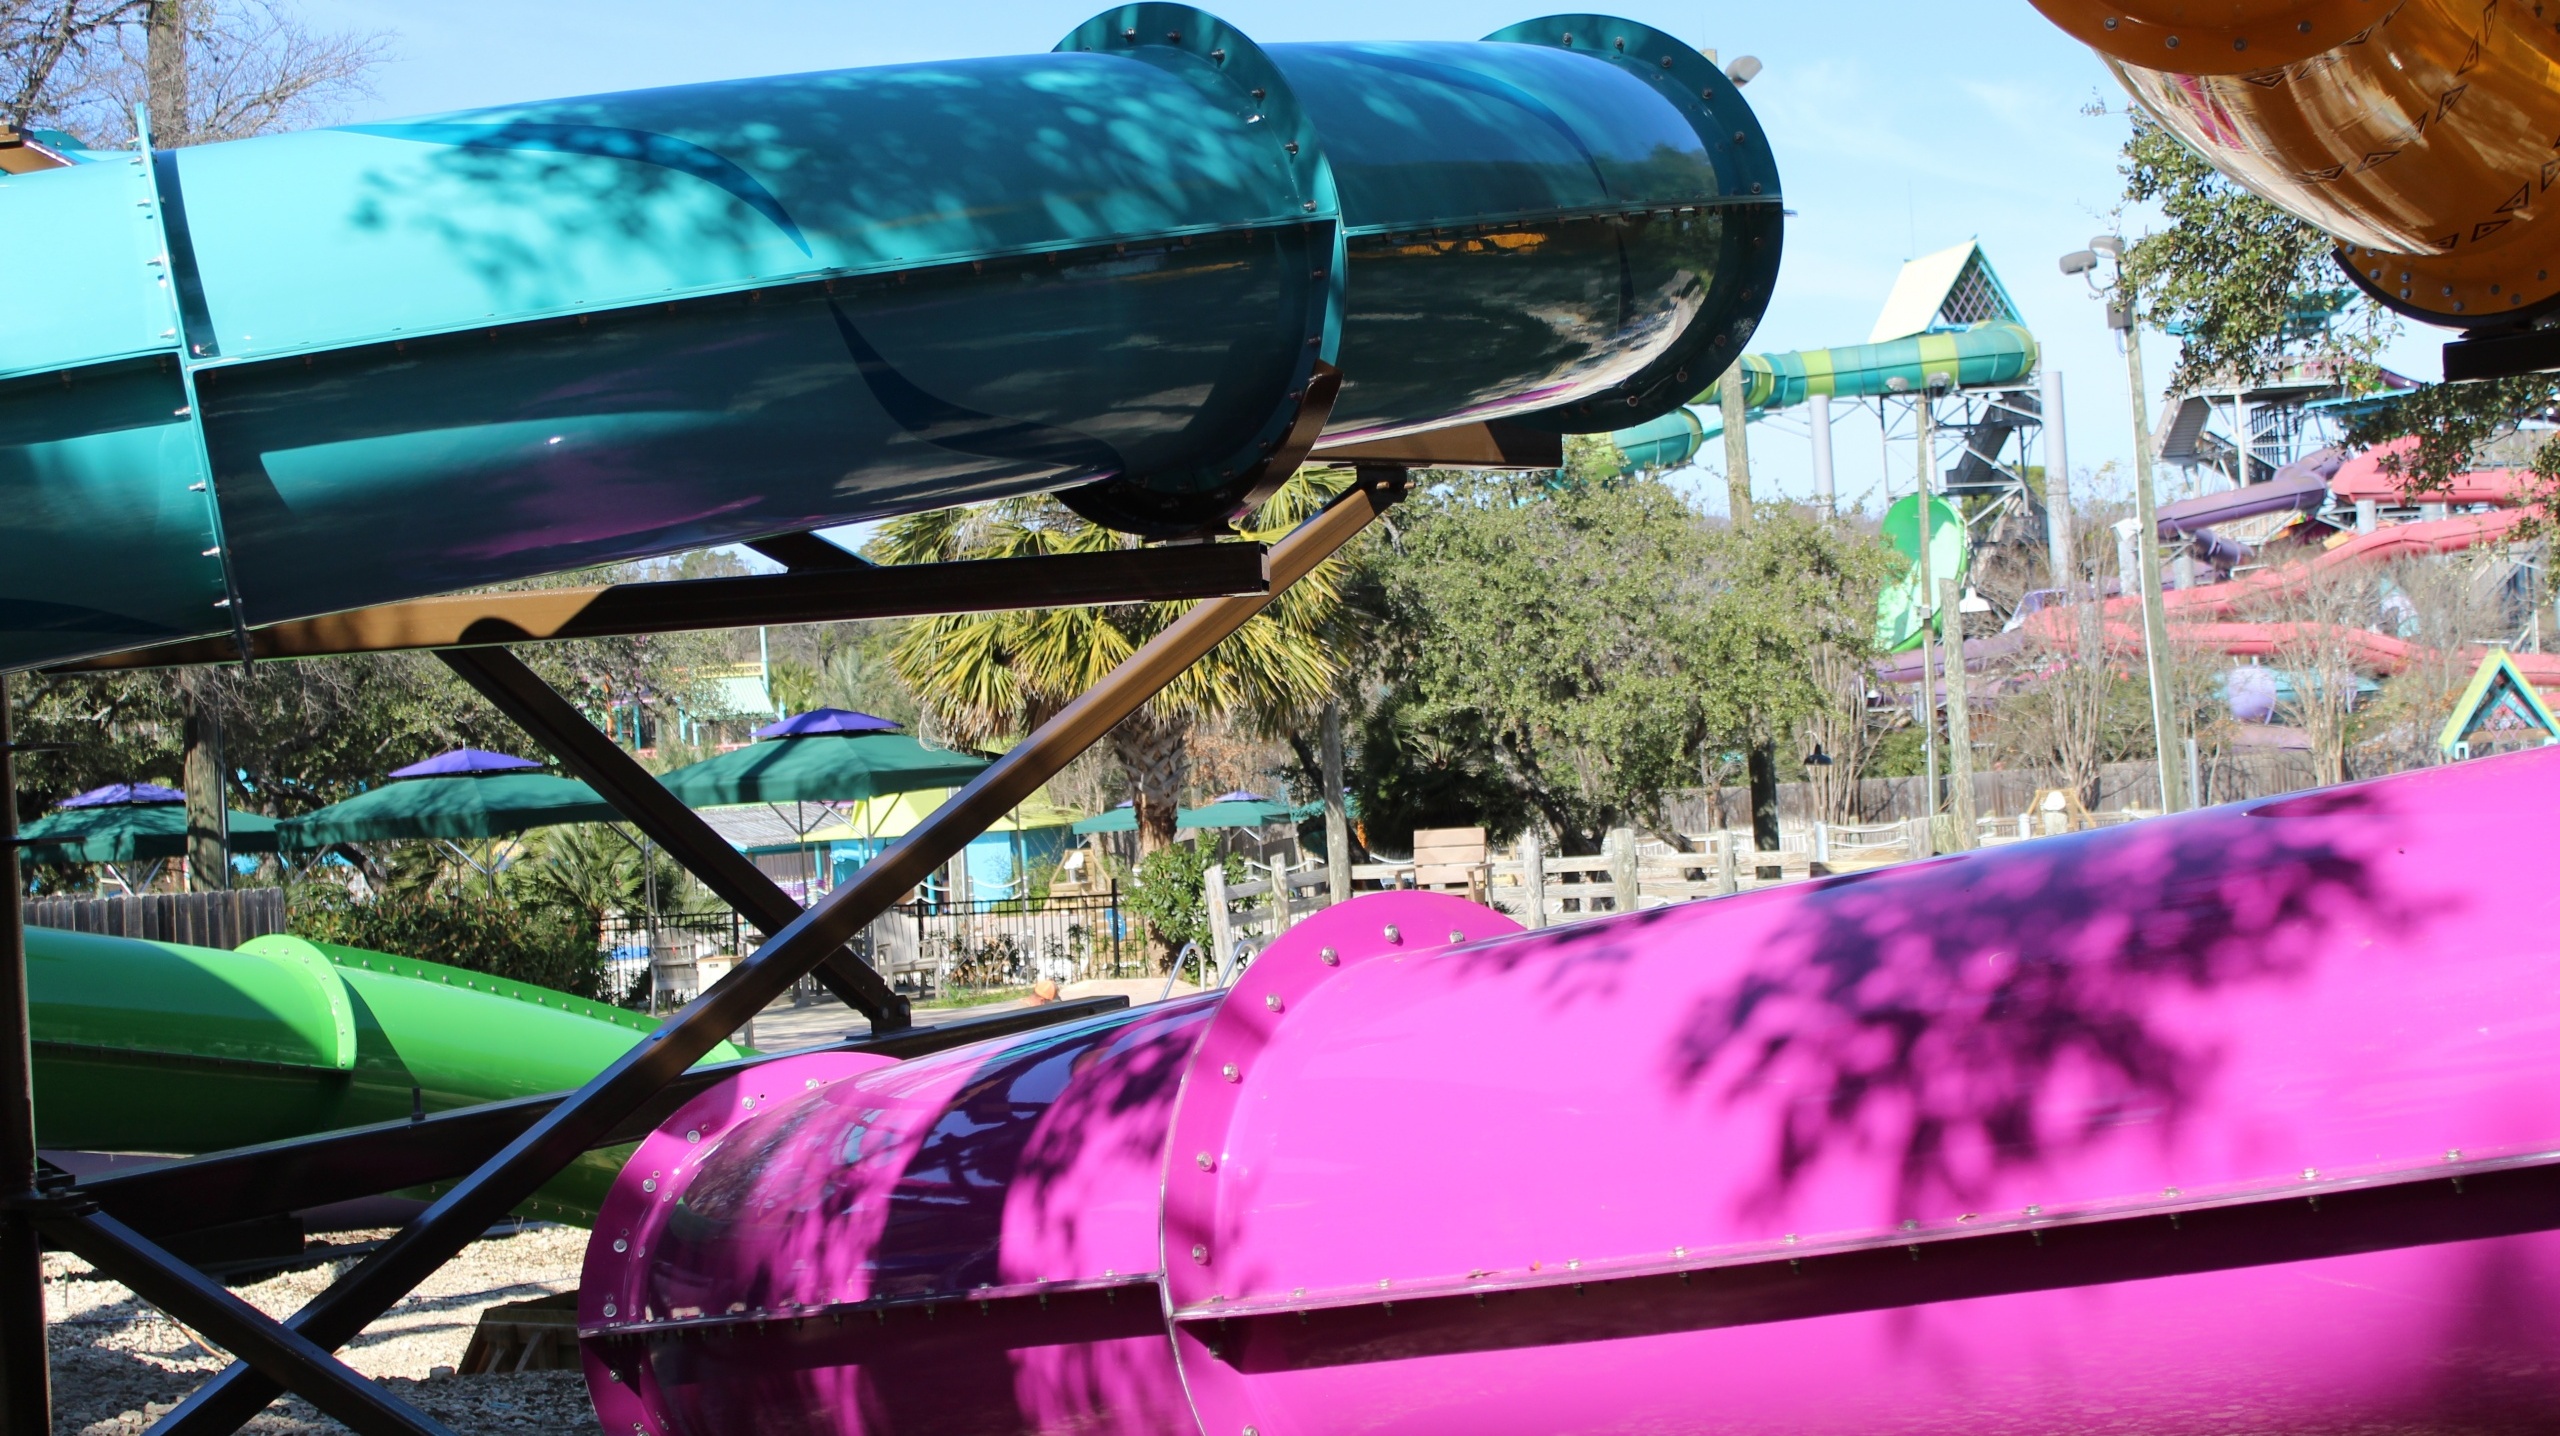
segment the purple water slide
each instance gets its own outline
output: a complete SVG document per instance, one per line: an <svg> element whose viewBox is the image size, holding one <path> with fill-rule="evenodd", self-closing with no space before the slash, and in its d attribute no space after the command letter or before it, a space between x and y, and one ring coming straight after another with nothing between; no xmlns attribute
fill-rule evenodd
<svg viewBox="0 0 2560 1436"><path fill-rule="evenodd" d="M640 1148L600 1217L581 1289L580 1334L603 1428L613 1433L1201 1433L1205 1436L1680 1431L1824 1433L2560 1430L2560 1002L2548 892L2560 841L2518 817L2560 804L2560 752L2546 750L1531 932L1450 896L1388 893L1325 910L1274 944L1226 991L911 1061L820 1054L762 1065L697 1099Z"/></svg>
<svg viewBox="0 0 2560 1436"><path fill-rule="evenodd" d="M2319 508L2328 496L2328 483L2346 461L2344 451L2333 447L2321 449L2279 470L2267 482L2182 500L2160 507L2156 527L2163 540L2195 533L2212 525L2266 513L2288 510L2307 512Z"/></svg>

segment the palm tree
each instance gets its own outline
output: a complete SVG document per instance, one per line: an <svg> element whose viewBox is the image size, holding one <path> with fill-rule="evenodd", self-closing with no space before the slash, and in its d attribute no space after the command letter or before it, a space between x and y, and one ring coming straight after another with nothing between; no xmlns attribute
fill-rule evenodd
<svg viewBox="0 0 2560 1436"><path fill-rule="evenodd" d="M1188 742L1196 724L1221 717L1238 718L1267 733L1310 720L1332 693L1344 665L1339 616L1347 565L1339 556L1321 565L1112 731L1109 742L1133 793L1141 857L1174 842L1177 805L1189 769ZM937 725L958 742L989 743L1030 730L1077 697L1189 607L1181 602L949 615L916 621L903 631L892 662ZM882 562L907 563L1107 551L1135 546L1136 540L1081 519L1047 496L911 515L888 523L870 549ZM1246 539L1274 541L1313 514L1352 480L1347 470L1300 469L1242 524Z"/></svg>

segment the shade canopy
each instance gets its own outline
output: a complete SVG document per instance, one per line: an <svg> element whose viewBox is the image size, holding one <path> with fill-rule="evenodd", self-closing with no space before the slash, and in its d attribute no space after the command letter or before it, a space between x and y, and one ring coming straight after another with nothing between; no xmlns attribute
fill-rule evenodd
<svg viewBox="0 0 2560 1436"><path fill-rule="evenodd" d="M949 798L953 790L947 788L915 791L872 799L852 806L839 821L807 833L804 841L811 843L848 843L901 838ZM1030 831L1072 826L1075 815L1057 806L1044 788L989 827L992 832Z"/></svg>
<svg viewBox="0 0 2560 1436"><path fill-rule="evenodd" d="M758 739L827 735L850 735L898 731L901 726L893 721L857 711L837 708L821 708L783 719L755 730Z"/></svg>
<svg viewBox="0 0 2560 1436"><path fill-rule="evenodd" d="M35 861L63 863L119 863L176 859L185 856L187 817L183 801L153 800L59 808L21 829L24 858ZM279 824L273 819L234 810L228 814L229 849L235 853L263 853L277 850Z"/></svg>
<svg viewBox="0 0 2560 1436"><path fill-rule="evenodd" d="M279 825L282 844L288 850L309 851L352 842L503 836L553 824L618 821L623 816L585 783L540 772L504 771L396 781Z"/></svg>
<svg viewBox="0 0 2560 1436"><path fill-rule="evenodd" d="M968 753L932 749L904 733L865 730L821 732L760 741L666 773L660 781L679 801L696 808L763 803L852 803L896 793L959 786L980 773L993 760Z"/></svg>
<svg viewBox="0 0 2560 1436"><path fill-rule="evenodd" d="M137 804L177 804L185 801L181 790L147 782L111 784L84 792L55 805L62 809L78 809Z"/></svg>
<svg viewBox="0 0 2560 1436"><path fill-rule="evenodd" d="M1220 800L1200 807L1179 809L1176 820L1177 831L1228 828L1258 828L1291 821L1294 813L1290 805L1247 795L1248 799ZM1125 804L1099 815L1078 821L1072 826L1078 835L1134 831L1137 825L1133 806Z"/></svg>
<svg viewBox="0 0 2560 1436"><path fill-rule="evenodd" d="M511 755L466 747L447 752L394 770L388 776L393 780L537 770L544 765L533 760Z"/></svg>

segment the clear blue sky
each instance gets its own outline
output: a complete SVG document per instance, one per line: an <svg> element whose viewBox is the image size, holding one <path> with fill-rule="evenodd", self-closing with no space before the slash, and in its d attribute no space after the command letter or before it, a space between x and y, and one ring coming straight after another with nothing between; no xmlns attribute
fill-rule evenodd
<svg viewBox="0 0 2560 1436"><path fill-rule="evenodd" d="M2073 468L2130 467L2131 436L2125 368L2081 282L2060 275L2055 260L2111 225L2126 97L2099 63L2019 0L1696 6L1627 0L1618 11L1731 58L1753 53L1766 67L1746 90L1774 144L1792 218L1776 297L1753 348L1784 349L1863 341L1904 258L1978 237L2066 382ZM864 0L730 0L716 5L653 0L301 0L314 23L394 32L394 58L377 75L378 96L349 118L376 118L493 103L771 73L1045 50L1097 6L1086 0L989 0L906 9ZM1213 8L1259 40L1471 38L1554 7L1473 0L1230 0ZM1761 423L1753 428L1755 471L1764 489L1809 491L1805 436ZM1847 416L1834 429L1842 500L1873 499L1880 466L1874 423ZM2387 358L2405 374L2436 378L2438 332L2407 334ZM2156 388L2175 352L2154 339L2145 360ZM1895 484L1909 484L1907 448ZM1722 483L1702 485L1720 507Z"/></svg>

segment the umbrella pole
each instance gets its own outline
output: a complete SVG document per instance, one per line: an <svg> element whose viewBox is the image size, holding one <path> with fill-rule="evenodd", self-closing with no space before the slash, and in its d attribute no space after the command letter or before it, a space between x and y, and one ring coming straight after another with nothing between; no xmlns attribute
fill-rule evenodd
<svg viewBox="0 0 2560 1436"><path fill-rule="evenodd" d="M1269 551L1270 592L1200 602L982 772L849 883L772 934L763 946L641 1044L633 1048L438 1199L411 1224L302 1307L291 1320L292 1331L329 1351L344 1344L577 1157L598 1143L717 1044L882 913L903 893L960 850L1363 530L1405 492L1405 468L1361 466L1356 483ZM211 1378L154 1429L166 1436L209 1436L234 1431L283 1391L272 1378L236 1363ZM444 650L445 660L473 679L459 659L494 650Z"/></svg>
<svg viewBox="0 0 2560 1436"><path fill-rule="evenodd" d="M31 1219L32 1207L41 1201L37 1187L38 1157L33 1101L29 1005L25 961L21 872L16 837L14 743L4 675L0 675L0 1432L10 1436L48 1436L51 1431L50 1379L40 1236Z"/></svg>

